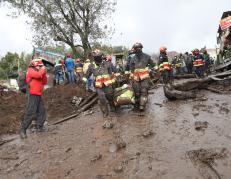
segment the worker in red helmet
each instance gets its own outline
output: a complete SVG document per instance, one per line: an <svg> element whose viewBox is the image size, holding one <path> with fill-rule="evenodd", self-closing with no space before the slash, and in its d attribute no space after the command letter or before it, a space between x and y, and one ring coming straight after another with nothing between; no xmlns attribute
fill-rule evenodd
<svg viewBox="0 0 231 179"><path fill-rule="evenodd" d="M83 63L82 63L80 58L77 58L76 60L75 67L76 79L76 83L79 84L82 82L83 74Z"/></svg>
<svg viewBox="0 0 231 179"><path fill-rule="evenodd" d="M69 53L66 54L65 62L65 66L67 74L68 79L68 83L72 83L73 84L75 83L75 79L74 70L75 66L74 59L73 59L71 54Z"/></svg>
<svg viewBox="0 0 231 179"><path fill-rule="evenodd" d="M108 116L110 111L110 107L112 107L113 99L113 86L112 86L114 83L115 82L113 77L114 69L111 65L111 63L106 62L108 61L103 60L103 54L100 50L96 50L92 52L92 56L94 60L94 64L90 64L84 78L83 79L85 82L91 77L92 73L95 79L95 88L98 95L99 100L100 108L102 112L104 117L106 117Z"/></svg>
<svg viewBox="0 0 231 179"><path fill-rule="evenodd" d="M138 42L134 44L132 48L133 50L134 56L131 57L129 64L127 64L126 69L126 71L130 71L130 79L132 80L132 84L135 94L135 99L136 103L135 104L135 108L140 108L138 109L142 111L144 110L148 99L149 79L150 79L149 72L149 68L153 68L154 66L154 64L150 56L142 52L143 45L140 43Z"/></svg>
<svg viewBox="0 0 231 179"><path fill-rule="evenodd" d="M47 79L46 70L41 59L35 59L31 61L26 74L26 80L29 90L29 95L27 103L25 115L23 120L21 124L20 135L21 138L23 139L27 137L26 132L27 129L31 123L34 117L34 115L36 115L36 119L37 131L39 132L43 132L44 130L44 123L46 119L46 110L45 110L43 101L41 97L44 85L47 83Z"/></svg>
<svg viewBox="0 0 231 179"><path fill-rule="evenodd" d="M172 71L171 64L169 62L167 54L167 47L163 46L162 47L161 46L159 50L160 52L159 58L158 60L158 64L159 72L161 73L162 79L164 84L171 83L172 81Z"/></svg>
<svg viewBox="0 0 231 179"><path fill-rule="evenodd" d="M112 60L112 56L111 55L107 55L106 57L106 61L111 62Z"/></svg>
<svg viewBox="0 0 231 179"><path fill-rule="evenodd" d="M194 49L193 52L193 64L195 72L197 76L197 77L201 78L204 77L204 59L203 55L199 53L199 49Z"/></svg>

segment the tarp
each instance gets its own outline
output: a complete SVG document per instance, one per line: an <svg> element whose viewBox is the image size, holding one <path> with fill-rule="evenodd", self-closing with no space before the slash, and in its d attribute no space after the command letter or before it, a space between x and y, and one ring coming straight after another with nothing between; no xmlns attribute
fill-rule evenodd
<svg viewBox="0 0 231 179"><path fill-rule="evenodd" d="M231 26L231 16L228 16L228 17L221 19L220 23L220 27L222 31L223 30Z"/></svg>

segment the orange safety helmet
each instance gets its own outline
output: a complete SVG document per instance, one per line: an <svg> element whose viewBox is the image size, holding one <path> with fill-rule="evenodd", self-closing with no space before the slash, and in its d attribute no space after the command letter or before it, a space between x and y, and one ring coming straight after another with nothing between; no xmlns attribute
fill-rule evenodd
<svg viewBox="0 0 231 179"><path fill-rule="evenodd" d="M161 53L166 52L167 48L163 46L164 47L160 47L160 49L159 49Z"/></svg>
<svg viewBox="0 0 231 179"><path fill-rule="evenodd" d="M78 58L77 57L76 62L80 62L81 60L82 59Z"/></svg>

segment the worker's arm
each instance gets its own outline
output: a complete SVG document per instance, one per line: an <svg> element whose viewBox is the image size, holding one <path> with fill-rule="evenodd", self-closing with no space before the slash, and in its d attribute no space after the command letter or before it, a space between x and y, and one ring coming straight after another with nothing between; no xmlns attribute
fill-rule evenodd
<svg viewBox="0 0 231 179"><path fill-rule="evenodd" d="M153 69L155 65L152 59L150 58L149 57L148 64L148 65L151 70L152 67Z"/></svg>
<svg viewBox="0 0 231 179"><path fill-rule="evenodd" d="M95 71L94 66L95 65L90 64L83 78L83 81L86 82L89 77L93 74L94 74L94 69Z"/></svg>
<svg viewBox="0 0 231 179"><path fill-rule="evenodd" d="M46 74L46 70L44 65L43 67L42 67L39 69L37 69L33 67L29 67L27 72L27 76L28 74L30 78L38 79L42 79L43 75Z"/></svg>

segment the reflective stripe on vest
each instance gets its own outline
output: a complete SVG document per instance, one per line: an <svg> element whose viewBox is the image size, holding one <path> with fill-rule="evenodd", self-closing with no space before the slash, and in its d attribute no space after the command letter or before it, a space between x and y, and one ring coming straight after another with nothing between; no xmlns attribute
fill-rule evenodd
<svg viewBox="0 0 231 179"><path fill-rule="evenodd" d="M147 79L150 77L149 74L149 69L147 68L143 69L135 69L135 70L133 74L133 79L136 81Z"/></svg>
<svg viewBox="0 0 231 179"><path fill-rule="evenodd" d="M167 70L171 70L171 66L169 62L163 62L163 63L159 65L159 71Z"/></svg>
<svg viewBox="0 0 231 179"><path fill-rule="evenodd" d="M102 88L104 83L105 86L110 86L111 85L116 81L109 75L100 75L96 77L95 82L95 87L98 88Z"/></svg>
<svg viewBox="0 0 231 179"><path fill-rule="evenodd" d="M202 66L203 64L203 60L202 59L198 59L194 61L193 60L193 65L196 66Z"/></svg>
<svg viewBox="0 0 231 179"><path fill-rule="evenodd" d="M180 63L178 63L174 66L178 68L182 66L182 64Z"/></svg>
<svg viewBox="0 0 231 179"><path fill-rule="evenodd" d="M83 67L77 67L76 70L77 73L82 73L83 71Z"/></svg>

